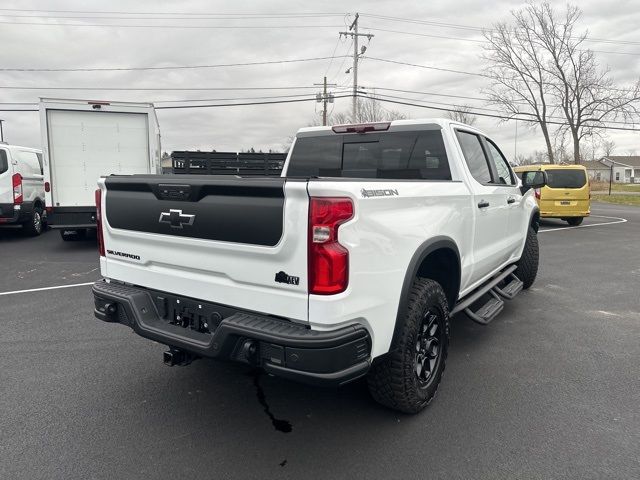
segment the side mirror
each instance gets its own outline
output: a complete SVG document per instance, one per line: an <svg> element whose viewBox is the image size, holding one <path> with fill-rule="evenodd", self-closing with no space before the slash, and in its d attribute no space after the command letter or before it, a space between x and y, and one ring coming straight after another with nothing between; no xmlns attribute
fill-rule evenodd
<svg viewBox="0 0 640 480"><path fill-rule="evenodd" d="M547 177L546 172L542 171L526 171L522 173L522 185L521 189L523 194L530 189L535 188L533 189L544 187L547 183Z"/></svg>

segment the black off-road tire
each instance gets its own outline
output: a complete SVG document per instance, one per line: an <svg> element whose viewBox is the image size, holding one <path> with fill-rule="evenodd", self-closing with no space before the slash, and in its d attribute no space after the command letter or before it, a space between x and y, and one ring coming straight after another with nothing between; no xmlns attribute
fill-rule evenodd
<svg viewBox="0 0 640 480"><path fill-rule="evenodd" d="M430 279L416 278L410 292L406 313L393 344L390 352L373 365L368 375L368 387L373 398L380 404L405 413L414 414L425 408L435 396L445 368L449 339L449 310L446 296L440 284ZM439 329L438 356L427 380L422 382L416 369L418 343L423 331L424 320L436 313L440 316L437 320Z"/></svg>
<svg viewBox="0 0 640 480"><path fill-rule="evenodd" d="M573 218L568 218L566 219L567 223L571 226L578 226L581 224L582 224L584 218L582 217L571 217Z"/></svg>
<svg viewBox="0 0 640 480"><path fill-rule="evenodd" d="M29 218L23 225L23 229L26 234L30 236L38 236L42 233L44 226L42 218L42 209L39 207L34 207L33 210L29 216Z"/></svg>
<svg viewBox="0 0 640 480"><path fill-rule="evenodd" d="M534 282L537 275L539 260L539 246L536 231L530 226L528 229L527 236L523 252L521 257L517 264L517 268L514 273L523 283L523 288L528 289Z"/></svg>

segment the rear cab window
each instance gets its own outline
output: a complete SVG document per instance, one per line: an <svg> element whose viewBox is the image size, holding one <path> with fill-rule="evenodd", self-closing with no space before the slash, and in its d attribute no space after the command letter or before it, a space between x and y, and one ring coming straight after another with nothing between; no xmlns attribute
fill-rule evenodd
<svg viewBox="0 0 640 480"><path fill-rule="evenodd" d="M401 132L333 134L297 138L289 162L287 177L326 177L437 180L451 180L451 173L441 130L428 130L427 131Z"/></svg>

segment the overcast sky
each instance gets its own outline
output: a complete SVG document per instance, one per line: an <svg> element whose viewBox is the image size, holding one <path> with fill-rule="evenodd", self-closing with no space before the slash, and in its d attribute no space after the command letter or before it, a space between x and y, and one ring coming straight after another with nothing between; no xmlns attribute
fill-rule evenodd
<svg viewBox="0 0 640 480"><path fill-rule="evenodd" d="M337 36L359 11L361 31L376 34L368 45L367 56L470 72L482 72L481 48L479 32L459 26L485 27L508 18L512 9L520 8L524 2L506 0L480 1L467 0L319 2L277 0L234 2L195 0L175 2L111 0L107 1L3 1L0 7L1 68L77 68L179 66L269 61L351 54L348 41ZM325 76L343 88L351 85L352 77L345 73L352 59L340 59L269 65L181 70L94 72L0 72L0 102L36 102L40 96L154 102L158 105L176 105L165 101L315 94L315 89L235 91L173 90L169 88L311 87ZM309 124L320 109L315 102L158 111L164 151L190 149L235 151L245 148L279 149L298 128ZM612 75L620 85L633 83L640 75L640 11L637 0L609 2L582 0L580 5L584 12L581 25L593 38L613 40L618 42L588 42L590 48L608 53L596 53L601 65L610 67ZM369 89L386 88L479 97L486 80L480 77L385 63L371 59L362 60L358 83ZM28 112L2 112L6 141L40 148L39 114ZM515 124L480 118L477 124L499 143L510 159L515 151ZM517 152L528 154L545 146L539 133L519 124ZM338 13L334 16L311 15L304 18L246 18L204 19L189 14L275 14ZM611 133L616 143L616 154L640 153L639 133ZM487 108L483 101L377 91L431 102L460 103ZM412 118L443 116L442 111L385 104L385 108L399 110ZM111 19L99 19L96 14L13 11L7 9L112 12ZM391 16L456 25L430 25L378 19L365 14ZM193 28L149 28L114 26L94 26L98 24L188 26ZM47 90L40 87L72 87L102 87L97 90ZM349 98L335 100L334 111L349 110ZM110 91L106 87L151 88L160 90ZM368 28L421 34L426 36L387 32ZM126 12L143 12L137 20ZM30 90L10 89L5 87L38 87ZM86 26L60 26L66 22ZM218 28L247 26L268 28ZM171 15L149 15L168 11Z"/></svg>

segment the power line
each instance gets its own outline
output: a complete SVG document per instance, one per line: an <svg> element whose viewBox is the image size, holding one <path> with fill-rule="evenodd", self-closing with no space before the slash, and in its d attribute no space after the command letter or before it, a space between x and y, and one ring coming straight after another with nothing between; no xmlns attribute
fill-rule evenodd
<svg viewBox="0 0 640 480"><path fill-rule="evenodd" d="M300 97L309 98L309 93L303 94L274 95L266 96L236 97L231 97L196 99L164 100L153 100L154 105L172 103L195 103L206 102L227 101L250 100L279 99L300 98ZM19 105L35 107L39 104L38 103L32 102L4 102L0 101L0 106ZM341 89L339 93L351 92L350 88L346 89Z"/></svg>
<svg viewBox="0 0 640 480"><path fill-rule="evenodd" d="M452 40L459 40L472 42L479 43L487 43L480 40L469 39L461 37L442 36L440 35L424 34L415 32L411 32L392 30L370 27L362 27L368 30L385 32L390 33L404 34L424 37L445 39Z"/></svg>
<svg viewBox="0 0 640 480"><path fill-rule="evenodd" d="M111 14L103 14L110 16L96 15L87 16L81 15L32 15L10 14L0 13L0 16L12 18L53 19L104 20L192 20L196 21L209 20L228 20L239 19L243 20L266 19L290 19L330 17L339 15L308 15L304 14L296 15L266 15L238 16L226 16L218 14L212 14L195 16L155 16L159 14L154 14L150 17L132 16L114 16Z"/></svg>
<svg viewBox="0 0 640 480"><path fill-rule="evenodd" d="M369 27L362 27L368 30L407 35L423 37L444 39L469 42L488 45L488 42L481 40L459 37L435 35L429 34L424 34L416 32L401 31ZM615 54L633 56L640 56L640 53L613 51L600 50L588 49L596 53L611 54Z"/></svg>
<svg viewBox="0 0 640 480"><path fill-rule="evenodd" d="M368 56L367 58L371 60L394 64L404 65L409 66L427 69L440 71L460 74L490 78L489 76L484 74L459 70L445 68L443 67L437 67L422 65L406 62L392 60L373 57Z"/></svg>
<svg viewBox="0 0 640 480"><path fill-rule="evenodd" d="M375 98L379 101L414 107L425 108L435 110L452 112L465 113L473 115L512 121L513 120L522 121L532 123L538 123L537 120L529 118L523 118L514 116L500 115L480 112L473 110L463 110L452 108L447 108L429 105L418 104L411 102L382 98ZM604 126L594 125L590 125L588 127L609 130L632 131L640 131L640 128ZM547 121L546 124L557 125L566 125L566 121ZM606 123L624 123L622 122L614 122L610 121ZM363 95L359 95L366 98L370 98Z"/></svg>
<svg viewBox="0 0 640 480"><path fill-rule="evenodd" d="M320 57L293 59L237 63L198 65L184 66L168 66L146 67L104 67L68 68L6 68L0 67L0 71L23 72L84 72L107 71L142 71L165 70L176 70L193 69L214 68L248 66L279 64L294 63L325 60L332 58L339 58L341 57Z"/></svg>
<svg viewBox="0 0 640 480"><path fill-rule="evenodd" d="M424 25L436 26L482 32L485 31L492 31L492 29L459 24L433 21L390 16L371 14L366 14L365 12L364 16L376 19L400 22ZM588 37L584 39L591 42L630 45L640 45L640 41L636 41L618 40L592 37Z"/></svg>
<svg viewBox="0 0 640 480"><path fill-rule="evenodd" d="M454 98L474 100L483 101L487 102L487 98L460 95L448 94L429 92L409 90L388 88L375 86L370 87L366 86L367 89L387 91L395 92L416 94L420 95L433 96L438 96Z"/></svg>
<svg viewBox="0 0 640 480"><path fill-rule="evenodd" d="M336 43L330 58L330 61L325 72L325 76L327 75L332 65L334 60L336 57L335 55L338 47L340 43L340 36L336 41Z"/></svg>
<svg viewBox="0 0 640 480"><path fill-rule="evenodd" d="M338 69L334 75L331 79L331 83L332 81L333 83L342 70L346 61L347 56L343 54L343 59ZM350 50L353 45L353 38L345 51L345 53Z"/></svg>
<svg viewBox="0 0 640 480"><path fill-rule="evenodd" d="M84 90L95 91L99 90L114 91L242 91L265 90L287 90L316 89L312 86L290 86L268 87L84 87L80 86L62 87L8 86L4 85L0 85L0 90L4 89L9 90Z"/></svg>
<svg viewBox="0 0 640 480"><path fill-rule="evenodd" d="M294 103L316 101L316 97L309 97L311 98L284 100L280 100L261 102L253 102L218 104L194 105L160 106L155 109L177 109L200 108L211 108L241 106L251 106ZM395 104L449 112L462 112L462 110L454 108L448 108L430 105L427 105L387 98L374 97L378 101ZM480 112L470 109L463 112L473 115L510 121L517 120L532 123L538 123L535 119L493 114ZM614 127L606 125L591 125L592 128L596 128L604 130L629 131L640 131L640 128L622 127ZM6 109L0 108L0 111L17 112L37 112L39 109ZM566 122L551 121L547 121L547 124L556 125L566 125ZM352 95L339 95L334 98L348 98ZM372 98L358 92L358 97L365 98Z"/></svg>
<svg viewBox="0 0 640 480"><path fill-rule="evenodd" d="M281 98L286 98L307 97L310 95L307 93L305 94L300 94L278 95L268 96L246 97L217 98L199 99L168 100L157 100L153 101L154 104L163 103L178 103L201 102L229 101L242 100L276 99ZM344 90L343 88L342 93L349 91L351 89ZM316 98L317 101L317 95Z"/></svg>
<svg viewBox="0 0 640 480"><path fill-rule="evenodd" d="M0 11L27 12L69 13L103 15L115 14L138 15L177 15L200 16L239 16L243 17L262 16L269 17L273 16L282 17L311 16L343 16L345 12L315 12L293 13L225 13L213 12L209 13L203 12L159 12L155 11L151 12L112 11L71 10L30 9L9 8L0 8Z"/></svg>
<svg viewBox="0 0 640 480"><path fill-rule="evenodd" d="M199 108L211 108L215 107L238 106L247 106L260 105L277 104L296 103L303 102L316 101L316 97L312 96L314 97L301 99L279 100L260 102L232 103L234 104L217 104L195 105L162 106L156 107L156 109L176 109ZM352 95L340 95L333 98L347 98Z"/></svg>
<svg viewBox="0 0 640 480"><path fill-rule="evenodd" d="M286 25L258 26L254 25L250 26L246 25L230 26L229 25L217 26L187 25L142 25L120 24L92 24L54 23L32 22L10 22L0 21L0 24L13 25L11 26L30 25L56 27L68 26L73 27L111 27L134 28L152 28L175 29L268 29L291 28L340 28L342 25Z"/></svg>
<svg viewBox="0 0 640 480"><path fill-rule="evenodd" d="M368 59L383 62L420 68L441 71L466 75L483 77L491 80L492 78L490 75L474 72L465 71L452 69L448 69L443 67L436 67L405 62L379 58L373 57L367 57ZM623 92L627 91L624 89L611 87L609 90ZM522 80L517 80L520 81L522 84Z"/></svg>

